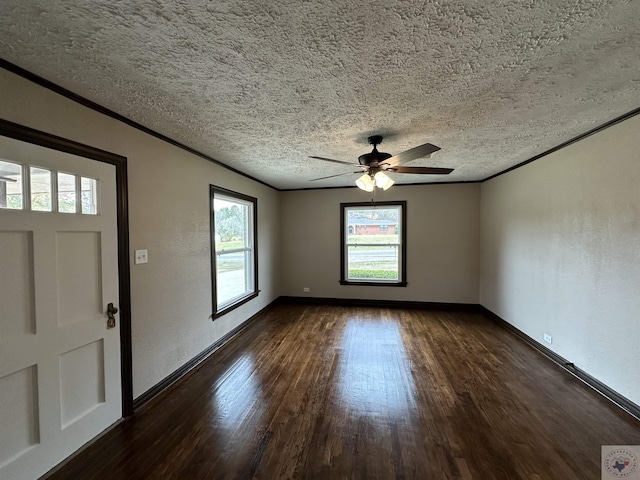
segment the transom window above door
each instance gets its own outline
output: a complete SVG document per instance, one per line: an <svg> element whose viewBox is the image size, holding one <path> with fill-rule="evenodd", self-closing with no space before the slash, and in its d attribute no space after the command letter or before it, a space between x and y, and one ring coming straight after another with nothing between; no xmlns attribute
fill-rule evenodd
<svg viewBox="0 0 640 480"><path fill-rule="evenodd" d="M19 163L0 159L0 209L15 210L24 210L38 212L53 212L73 214L98 215L98 183L96 179L86 177L70 172L65 172L29 165L24 165Z"/></svg>

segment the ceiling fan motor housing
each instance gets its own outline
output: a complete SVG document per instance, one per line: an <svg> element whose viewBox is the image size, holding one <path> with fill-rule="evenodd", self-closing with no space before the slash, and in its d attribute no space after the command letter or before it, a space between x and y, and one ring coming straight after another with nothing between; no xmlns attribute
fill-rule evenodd
<svg viewBox="0 0 640 480"><path fill-rule="evenodd" d="M376 148L371 152L364 154L358 157L359 164L362 165L370 166L382 163L384 161L392 157L390 153L378 152Z"/></svg>
<svg viewBox="0 0 640 480"><path fill-rule="evenodd" d="M392 155L387 153L382 152L378 152L377 148L376 148L378 144L382 143L383 137L379 135L374 135L369 137L368 138L368 143L373 145L373 149L371 153L364 154L358 157L359 164L365 166L376 166L386 160L392 157Z"/></svg>

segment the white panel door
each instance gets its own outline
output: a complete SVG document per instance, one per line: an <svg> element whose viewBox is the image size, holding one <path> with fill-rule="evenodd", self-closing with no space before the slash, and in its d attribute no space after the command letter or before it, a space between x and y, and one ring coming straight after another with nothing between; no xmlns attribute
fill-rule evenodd
<svg viewBox="0 0 640 480"><path fill-rule="evenodd" d="M107 304L118 306L118 276L115 166L0 136L0 289L0 479L22 480L38 478L121 417L120 337L118 325L108 329ZM15 192L22 188L22 198Z"/></svg>

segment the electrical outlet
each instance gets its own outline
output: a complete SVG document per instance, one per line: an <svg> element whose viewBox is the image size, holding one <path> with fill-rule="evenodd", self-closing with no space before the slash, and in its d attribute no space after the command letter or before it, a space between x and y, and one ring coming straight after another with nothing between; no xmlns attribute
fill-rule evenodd
<svg viewBox="0 0 640 480"><path fill-rule="evenodd" d="M544 336L544 341L550 344L552 344L552 336L548 334L545 333Z"/></svg>
<svg viewBox="0 0 640 480"><path fill-rule="evenodd" d="M307 293L310 292L310 288L308 287L304 287L303 290L303 292Z"/></svg>
<svg viewBox="0 0 640 480"><path fill-rule="evenodd" d="M148 252L145 248L144 250L135 250L135 264L144 264L148 263Z"/></svg>

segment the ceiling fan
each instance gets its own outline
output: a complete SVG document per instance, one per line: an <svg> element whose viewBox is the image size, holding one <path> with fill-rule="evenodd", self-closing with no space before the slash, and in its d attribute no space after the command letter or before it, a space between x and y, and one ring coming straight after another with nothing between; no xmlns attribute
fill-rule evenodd
<svg viewBox="0 0 640 480"><path fill-rule="evenodd" d="M413 148L393 156L389 153L379 152L376 147L382 142L383 137L378 135L368 137L368 143L374 146L372 152L364 154L358 157L358 165L362 170L312 179L313 181L364 172L364 174L356 180L356 185L363 190L370 192L376 187L386 190L396 183L389 177L385 173L434 174L446 175L454 170L450 168L422 167L401 166L399 165L432 154L441 148L428 143ZM346 165L357 165L349 162L314 156L310 156L310 158Z"/></svg>

